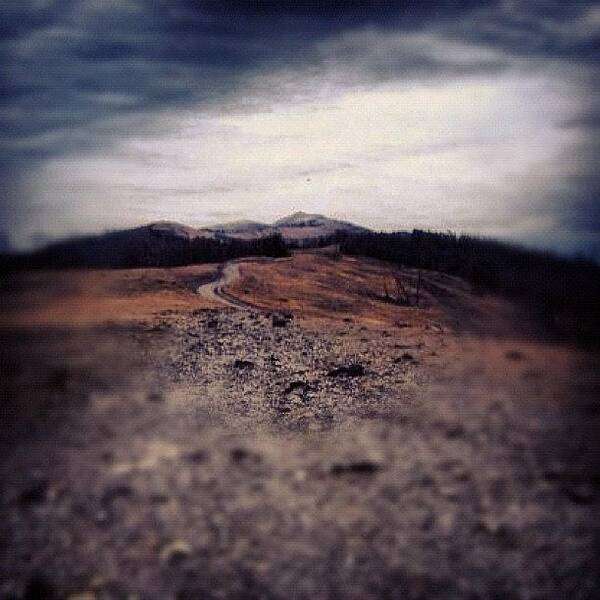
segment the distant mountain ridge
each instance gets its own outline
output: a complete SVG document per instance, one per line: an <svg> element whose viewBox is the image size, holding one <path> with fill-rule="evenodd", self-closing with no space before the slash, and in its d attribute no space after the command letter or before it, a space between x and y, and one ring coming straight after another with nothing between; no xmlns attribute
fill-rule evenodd
<svg viewBox="0 0 600 600"><path fill-rule="evenodd" d="M358 230L367 231L367 229L349 222L330 218L319 214L314 214L298 211L286 217L281 218L274 222L273 227L321 227Z"/></svg>
<svg viewBox="0 0 600 600"><path fill-rule="evenodd" d="M313 245L320 240L333 237L341 232L352 233L369 232L367 228L345 221L330 218L323 215L299 211L277 220L271 224L249 220L237 221L207 228L210 232L235 238L248 240L267 235L280 234L290 246L304 246Z"/></svg>
<svg viewBox="0 0 600 600"><path fill-rule="evenodd" d="M287 253L287 248L303 248L327 245L341 240L341 234L366 233L368 229L348 222L332 219L322 215L297 212L270 224L249 220L242 220L215 226L198 228L171 221L158 221L137 227L106 232L102 234L76 237L55 242L31 253L17 256L6 264L33 266L68 267L111 267L170 266L200 262L220 262L233 258L252 255L280 256Z"/></svg>
<svg viewBox="0 0 600 600"><path fill-rule="evenodd" d="M174 236L197 237L229 238L243 240L252 240L277 234L281 235L287 243L293 246L303 246L312 245L320 240L332 237L341 232L352 233L369 232L367 228L345 221L330 218L323 215L299 211L277 220L271 224L252 220L240 220L197 229L174 222L163 222L151 223L147 227L168 231Z"/></svg>

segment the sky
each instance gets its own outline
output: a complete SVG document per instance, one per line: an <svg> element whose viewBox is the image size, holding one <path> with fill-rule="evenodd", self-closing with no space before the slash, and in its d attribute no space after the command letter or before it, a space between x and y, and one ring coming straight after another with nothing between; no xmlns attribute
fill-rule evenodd
<svg viewBox="0 0 600 600"><path fill-rule="evenodd" d="M71 235L127 227L164 219L200 226L242 219L271 221L298 210L321 213L383 230L424 228L494 237L558 251L600 257L600 171L597 167L600 118L600 3L576 0L431 1L173 0L7 0L0 5L0 244L25 249Z"/></svg>

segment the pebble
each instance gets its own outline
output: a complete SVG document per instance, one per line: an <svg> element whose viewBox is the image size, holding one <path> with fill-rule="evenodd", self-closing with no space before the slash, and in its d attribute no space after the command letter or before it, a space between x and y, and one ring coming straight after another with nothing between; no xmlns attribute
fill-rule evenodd
<svg viewBox="0 0 600 600"><path fill-rule="evenodd" d="M163 547L160 553L160 557L163 562L171 566L182 562L186 557L190 555L192 550L190 545L184 540L174 540Z"/></svg>

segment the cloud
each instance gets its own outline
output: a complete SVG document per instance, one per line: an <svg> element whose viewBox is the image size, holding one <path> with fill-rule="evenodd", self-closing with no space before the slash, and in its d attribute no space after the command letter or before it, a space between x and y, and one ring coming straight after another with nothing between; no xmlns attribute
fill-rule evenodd
<svg viewBox="0 0 600 600"><path fill-rule="evenodd" d="M590 61L590 51L598 41L597 10L583 3L531 2L526 3L470 2L403 3L375 2L238 2L216 3L187 0L125 0L33 2L26 0L19 3L7 3L2 7L3 39L0 49L3 63L3 107L0 124L19 143L4 145L13 159L65 154L89 146L87 129L97 121L117 115L220 99L236 90L242 77L264 71L306 63L318 66L333 60L355 61L362 70L370 70L393 77L420 73L425 77L447 69L447 73L499 69L506 62L493 50L549 55L575 55L579 61ZM379 38L381 32L422 32L421 43L404 44L400 36ZM459 42L441 41L441 34L458 38ZM54 137L39 138L50 130Z"/></svg>
<svg viewBox="0 0 600 600"><path fill-rule="evenodd" d="M142 223L162 217L193 224L211 224L215 210L268 221L301 207L353 219L379 229L429 227L527 240L543 231L556 233L558 208L549 211L547 200L572 173L570 164L562 161L564 148L579 145L580 134L556 125L578 110L579 102L567 83L556 85L554 70L532 79L526 73L508 72L502 76L482 75L423 82L387 81L362 87L340 87L310 101L281 94L267 106L263 97L255 100L262 110L225 112L189 110L162 115L151 132L122 139L109 153L48 161L28 190L40 206L51 207L55 235ZM51 216L40 212L30 215L19 225L25 236L35 234ZM306 82L304 70L299 78L311 89L332 81L327 72L314 75L315 81ZM253 93L265 94L266 80ZM278 73L273 73L272 85L281 79ZM541 99L536 104L527 101L533 96Z"/></svg>
<svg viewBox="0 0 600 600"><path fill-rule="evenodd" d="M533 140L548 129L546 119L557 119L565 133L574 129L585 135L564 146L572 154L564 159L573 168L546 202L574 225L580 226L585 207L590 208L597 182L590 169L598 147L585 138L596 127L594 82L598 75L600 20L597 4L580 0L565 3L557 0L436 2L336 1L253 1L203 2L196 0L25 0L0 5L0 152L0 176L0 218L11 223L26 222L32 213L49 216L57 206L55 196L29 197L39 181L60 163L118 155L128 143L157 135L161 140L190 135L181 129L182 116L190 111L203 115L259 115L273 107L315 103L319 114L324 103L336 103L344 91L359 92L383 85L434 87L450 83L468 88L470 81L531 79L531 90L540 96L523 97L523 102L546 105L545 97L557 102L556 110L531 114ZM448 146L465 144L465 135L450 113L446 118L453 135L443 142L429 142L403 149L378 147L373 162L386 161L388 152L438 156ZM347 177L355 160L313 161L305 148L298 147L308 165L279 167L283 170ZM135 164L155 164L157 160L179 162L187 147L181 142L156 160L146 153ZM504 131L498 127L476 151L504 147ZM263 182L262 193L270 193L264 179L255 174L235 183L244 189ZM312 142L322 148L332 142L325 121ZM114 192L110 179L98 184L98 203ZM298 133L282 126L278 145L285 148ZM227 133L202 130L209 147L217 134L227 141ZM82 215L71 227L98 223L88 215ZM382 147L390 124L379 123ZM199 185L228 188L229 182L208 182ZM255 147L263 143L264 130L256 131ZM262 168L278 171L277 155L270 164ZM557 163L554 169L563 174L565 166ZM160 189L172 189L172 183L165 182ZM357 191L366 185L355 181Z"/></svg>

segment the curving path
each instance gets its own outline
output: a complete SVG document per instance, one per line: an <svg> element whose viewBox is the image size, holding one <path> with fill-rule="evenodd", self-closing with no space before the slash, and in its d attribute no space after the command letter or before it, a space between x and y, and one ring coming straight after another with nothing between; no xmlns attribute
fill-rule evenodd
<svg viewBox="0 0 600 600"><path fill-rule="evenodd" d="M269 262L285 260L291 260L291 258L274 258L263 257L252 259L237 259L226 263L220 268L218 279L202 285L197 288L196 293L209 300L239 309L259 309L254 305L244 301L232 295L225 291L224 287L233 283L240 278L240 265L244 263L255 262Z"/></svg>

